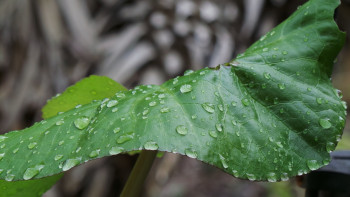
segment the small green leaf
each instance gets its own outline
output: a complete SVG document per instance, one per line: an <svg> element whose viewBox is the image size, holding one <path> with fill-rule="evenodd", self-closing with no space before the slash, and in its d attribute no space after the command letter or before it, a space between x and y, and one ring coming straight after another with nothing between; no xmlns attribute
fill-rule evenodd
<svg viewBox="0 0 350 197"><path fill-rule="evenodd" d="M300 8L287 20L264 36L244 53L229 63L213 69L207 68L197 71L186 72L185 76L179 77L160 85L139 86L132 90L118 93L112 97L87 104L50 118L24 130L11 132L0 137L0 153L2 158L0 162L0 178L10 180L21 180L29 167L35 169L39 165L44 165L34 179L62 172L89 160L130 151L145 149L173 152L197 159L216 166L228 173L240 178L271 181L286 180L290 177L303 174L326 165L329 161L329 152L334 150L344 127L345 109L337 92L332 86L330 79L333 61L343 45L345 37L338 29L333 19L334 10L339 4L339 0L311 0ZM82 119L89 120L87 127ZM322 103L318 102L316 98L322 98Z"/></svg>

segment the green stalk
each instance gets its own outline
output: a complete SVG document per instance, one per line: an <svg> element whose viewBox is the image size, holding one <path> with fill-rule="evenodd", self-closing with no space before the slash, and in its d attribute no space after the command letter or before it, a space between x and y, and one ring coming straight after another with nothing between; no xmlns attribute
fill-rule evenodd
<svg viewBox="0 0 350 197"><path fill-rule="evenodd" d="M157 151L154 151L142 150L139 156L127 181L126 185L125 185L121 194L120 197L139 197L142 191L144 184L144 182L152 166L154 160L157 154Z"/></svg>

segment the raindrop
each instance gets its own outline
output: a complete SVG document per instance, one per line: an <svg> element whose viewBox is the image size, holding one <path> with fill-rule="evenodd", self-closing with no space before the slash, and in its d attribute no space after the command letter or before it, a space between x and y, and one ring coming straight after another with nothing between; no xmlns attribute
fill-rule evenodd
<svg viewBox="0 0 350 197"><path fill-rule="evenodd" d="M192 115L191 118L194 119L192 120L197 119L197 115Z"/></svg>
<svg viewBox="0 0 350 197"><path fill-rule="evenodd" d="M209 113L214 113L215 109L214 111L214 105L210 103L203 103L202 106L203 109Z"/></svg>
<svg viewBox="0 0 350 197"><path fill-rule="evenodd" d="M5 155L5 153L0 153L0 162L2 160Z"/></svg>
<svg viewBox="0 0 350 197"><path fill-rule="evenodd" d="M13 153L16 154L19 150L19 148L17 148L13 150Z"/></svg>
<svg viewBox="0 0 350 197"><path fill-rule="evenodd" d="M162 113L166 113L170 111L170 109L166 107L164 107L160 109L161 114Z"/></svg>
<svg viewBox="0 0 350 197"><path fill-rule="evenodd" d="M219 132L223 131L223 127L222 124L219 123L215 125L215 126L218 132L219 130Z"/></svg>
<svg viewBox="0 0 350 197"><path fill-rule="evenodd" d="M113 130L113 131L115 134L119 132L120 132L121 129L118 127L114 129Z"/></svg>
<svg viewBox="0 0 350 197"><path fill-rule="evenodd" d="M272 172L270 173L268 173L267 176L267 180L270 182L276 182L277 180L276 174Z"/></svg>
<svg viewBox="0 0 350 197"><path fill-rule="evenodd" d="M55 162L56 161L57 161L63 158L63 155L61 154L57 155L54 157Z"/></svg>
<svg viewBox="0 0 350 197"><path fill-rule="evenodd" d="M112 147L109 152L110 155L115 155L120 153L123 152L124 149L120 147L114 146L116 147Z"/></svg>
<svg viewBox="0 0 350 197"><path fill-rule="evenodd" d="M63 143L64 145L64 141L63 140L59 142L58 144L60 147Z"/></svg>
<svg viewBox="0 0 350 197"><path fill-rule="evenodd" d="M234 102L234 101L230 104L235 107L237 106L237 102Z"/></svg>
<svg viewBox="0 0 350 197"><path fill-rule="evenodd" d="M112 109L112 112L117 112L118 110L118 108L116 107Z"/></svg>
<svg viewBox="0 0 350 197"><path fill-rule="evenodd" d="M187 76L192 74L193 73L195 72L192 70L187 70L184 72L184 76Z"/></svg>
<svg viewBox="0 0 350 197"><path fill-rule="evenodd" d="M316 102L319 104L322 104L323 103L323 99L321 98L316 98Z"/></svg>
<svg viewBox="0 0 350 197"><path fill-rule="evenodd" d="M87 117L79 117L81 118L77 118L74 122L75 127L81 130L87 127L90 122L90 119Z"/></svg>
<svg viewBox="0 0 350 197"><path fill-rule="evenodd" d="M62 125L63 123L64 125L64 120L62 119L56 122L57 127L58 126Z"/></svg>
<svg viewBox="0 0 350 197"><path fill-rule="evenodd" d="M74 159L70 159L66 160L63 166L62 170L65 171L66 171L78 165L79 164L81 159L80 158L76 158Z"/></svg>
<svg viewBox="0 0 350 197"><path fill-rule="evenodd" d="M285 88L285 84L283 83L279 84L278 85L279 89L284 90Z"/></svg>
<svg viewBox="0 0 350 197"><path fill-rule="evenodd" d="M264 49L261 51L266 52L270 49L266 48L262 48Z"/></svg>
<svg viewBox="0 0 350 197"><path fill-rule="evenodd" d="M264 83L261 85L262 89L266 89L267 85L266 87L266 83Z"/></svg>
<svg viewBox="0 0 350 197"><path fill-rule="evenodd" d="M320 119L319 120L319 124L320 124L322 128L327 129L329 129L332 125L330 121L329 120L329 119L322 118Z"/></svg>
<svg viewBox="0 0 350 197"><path fill-rule="evenodd" d="M248 179L251 181L255 181L256 180L256 176L254 174L250 174L248 173L246 174Z"/></svg>
<svg viewBox="0 0 350 197"><path fill-rule="evenodd" d="M37 166L33 168L28 168L25 172L23 176L23 179L26 180L32 179L34 177L38 174L39 174L39 171L45 166L41 165L38 165L40 166Z"/></svg>
<svg viewBox="0 0 350 197"><path fill-rule="evenodd" d="M209 135L214 138L217 138L218 135L216 131L209 131Z"/></svg>
<svg viewBox="0 0 350 197"><path fill-rule="evenodd" d="M28 144L27 148L28 146L28 149L34 149L32 148L36 147L37 143L35 142L31 142L33 143Z"/></svg>
<svg viewBox="0 0 350 197"><path fill-rule="evenodd" d="M163 99L161 98L165 98L165 94L160 94L159 93L158 98Z"/></svg>
<svg viewBox="0 0 350 197"><path fill-rule="evenodd" d="M327 142L326 147L327 152L330 153L335 149L335 144L332 142Z"/></svg>
<svg viewBox="0 0 350 197"><path fill-rule="evenodd" d="M307 166L308 166L310 170L315 170L319 168L319 166L316 160L310 160L308 161L307 162Z"/></svg>
<svg viewBox="0 0 350 197"><path fill-rule="evenodd" d="M266 79L271 79L271 75L269 73L265 72L263 74Z"/></svg>
<svg viewBox="0 0 350 197"><path fill-rule="evenodd" d="M11 174L7 174L5 178L6 181L12 181L14 179L15 175Z"/></svg>
<svg viewBox="0 0 350 197"><path fill-rule="evenodd" d="M205 71L202 71L198 74L203 75L205 74Z"/></svg>
<svg viewBox="0 0 350 197"><path fill-rule="evenodd" d="M148 114L149 112L149 110L147 109L142 112L142 113L144 116Z"/></svg>
<svg viewBox="0 0 350 197"><path fill-rule="evenodd" d="M149 106L153 107L154 106L157 104L155 101L153 101L149 103Z"/></svg>
<svg viewBox="0 0 350 197"><path fill-rule="evenodd" d="M237 121L233 120L231 121L234 126L236 126L237 125Z"/></svg>
<svg viewBox="0 0 350 197"><path fill-rule="evenodd" d="M119 137L116 141L118 144L121 144L131 140L135 137L134 136L133 134L125 134L127 135L123 135Z"/></svg>
<svg viewBox="0 0 350 197"><path fill-rule="evenodd" d="M118 101L116 100L110 100L107 104L107 106L108 108L116 106L118 103Z"/></svg>
<svg viewBox="0 0 350 197"><path fill-rule="evenodd" d="M289 179L288 174L286 173L282 173L281 176L281 180L284 181L288 181Z"/></svg>
<svg viewBox="0 0 350 197"><path fill-rule="evenodd" d="M185 155L191 158L197 158L197 154L194 150L190 149L185 149Z"/></svg>
<svg viewBox="0 0 350 197"><path fill-rule="evenodd" d="M244 106L249 106L250 104L249 100L246 98L244 99L241 100L241 101Z"/></svg>
<svg viewBox="0 0 350 197"><path fill-rule="evenodd" d="M183 125L180 125L176 127L176 132L181 135L186 135L188 133L188 129Z"/></svg>
<svg viewBox="0 0 350 197"><path fill-rule="evenodd" d="M101 150L94 150L90 152L89 156L90 158L94 158L98 156L100 151Z"/></svg>
<svg viewBox="0 0 350 197"><path fill-rule="evenodd" d="M228 165L225 159L225 157L223 157L220 153L219 155L222 165L225 169L228 168Z"/></svg>
<svg viewBox="0 0 350 197"><path fill-rule="evenodd" d="M223 105L219 104L221 105L218 105L219 110L222 112L224 111L224 109Z"/></svg>
<svg viewBox="0 0 350 197"><path fill-rule="evenodd" d="M2 142L8 137L5 136L0 136L0 142Z"/></svg>
<svg viewBox="0 0 350 197"><path fill-rule="evenodd" d="M283 51L282 53L283 55L287 55L289 53L287 51Z"/></svg>
<svg viewBox="0 0 350 197"><path fill-rule="evenodd" d="M186 85L182 85L180 88L180 92L183 93L187 93L192 91L192 86L188 84L184 84Z"/></svg>
<svg viewBox="0 0 350 197"><path fill-rule="evenodd" d="M149 141L145 143L144 148L148 150L157 150L159 147L157 143L152 141Z"/></svg>

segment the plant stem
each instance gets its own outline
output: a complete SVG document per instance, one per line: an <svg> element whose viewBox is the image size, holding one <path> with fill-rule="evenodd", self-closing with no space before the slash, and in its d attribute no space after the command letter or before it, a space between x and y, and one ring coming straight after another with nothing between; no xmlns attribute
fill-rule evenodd
<svg viewBox="0 0 350 197"><path fill-rule="evenodd" d="M126 185L125 185L121 194L120 197L139 197L142 191L143 186L146 178L152 166L154 160L157 154L157 151L152 151L142 150L139 156L127 181Z"/></svg>

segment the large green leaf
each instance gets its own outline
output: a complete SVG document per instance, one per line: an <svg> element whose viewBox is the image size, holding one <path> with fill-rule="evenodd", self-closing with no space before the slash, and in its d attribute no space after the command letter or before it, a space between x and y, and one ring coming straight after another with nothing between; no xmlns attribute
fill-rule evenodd
<svg viewBox="0 0 350 197"><path fill-rule="evenodd" d="M92 159L142 149L167 151L186 155L216 166L237 177L253 180L266 180L270 181L285 180L292 176L303 174L329 163L329 152L334 150L344 128L345 108L329 79L333 62L344 41L344 34L339 31L333 20L333 12L340 2L336 0L311 0L299 9L286 21L271 31L242 55L228 64L219 66L215 69L205 68L196 72L190 71L183 76L169 81L160 86L140 86L126 92L120 92L110 98L84 105L41 122L25 130L10 132L0 138L0 149L2 156L0 167L4 171L0 175L2 179L13 180L39 178L68 170L75 166Z"/></svg>
<svg viewBox="0 0 350 197"><path fill-rule="evenodd" d="M107 77L101 76L95 76L93 75L80 81L74 85L69 87L66 91L50 100L48 102L43 109L43 116L45 119L53 116L60 112L65 111L72 109L77 105L81 105L89 103L94 100L98 100L104 97L109 97L113 96L116 92L127 90L123 86L118 83ZM33 197L40 196L54 185L63 175L63 173L43 178L24 181L19 181L9 182L4 180L0 180L0 188L1 190L0 195L5 197L12 196L12 197L16 196L20 197L24 196L29 197Z"/></svg>

